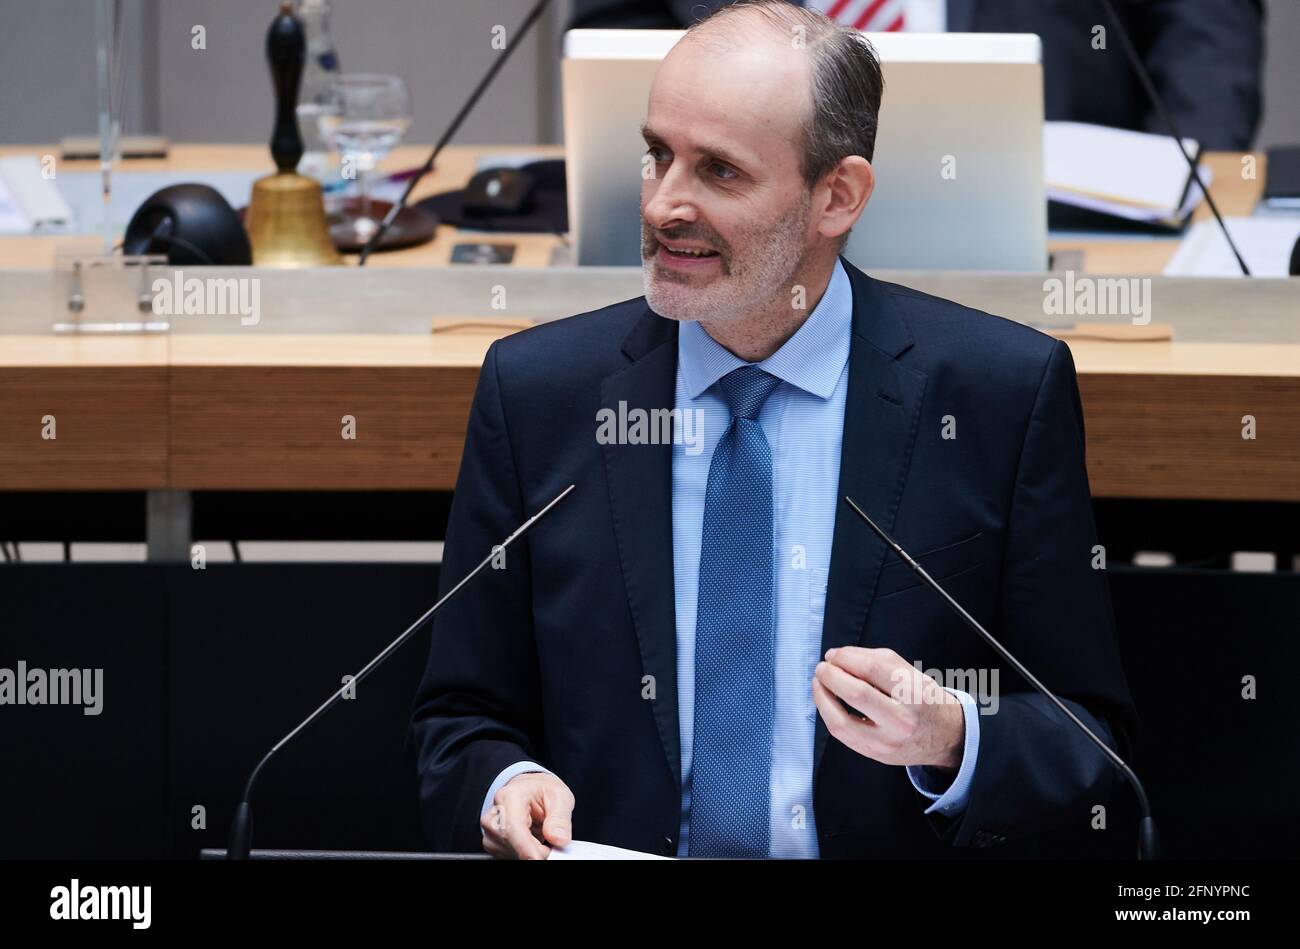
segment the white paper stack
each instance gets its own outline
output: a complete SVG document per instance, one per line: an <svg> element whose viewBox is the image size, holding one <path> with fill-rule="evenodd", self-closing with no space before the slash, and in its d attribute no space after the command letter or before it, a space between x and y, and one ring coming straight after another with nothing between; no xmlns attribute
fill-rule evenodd
<svg viewBox="0 0 1300 949"><path fill-rule="evenodd" d="M1044 129L1044 160L1048 199L1135 222L1180 227L1203 196L1193 180L1185 158L1172 137L1087 124L1067 122L1047 122ZM1183 139L1184 148L1195 159L1200 145L1192 139ZM1207 188L1212 175L1203 165L1198 170Z"/></svg>

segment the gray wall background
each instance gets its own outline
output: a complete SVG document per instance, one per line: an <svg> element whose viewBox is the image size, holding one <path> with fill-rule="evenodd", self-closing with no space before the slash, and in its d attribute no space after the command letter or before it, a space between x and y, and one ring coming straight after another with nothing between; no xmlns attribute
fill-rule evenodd
<svg viewBox="0 0 1300 949"><path fill-rule="evenodd" d="M278 5L274 0L123 0L123 78L126 132L160 132L175 141L266 141L272 116L270 82L263 56L264 33ZM429 143L445 127L497 52L490 47L492 26L500 23L511 34L533 0L333 0L333 31L343 70L395 72L406 78L416 113L407 141ZM0 0L0 144L55 142L64 135L96 133L95 34L94 0ZM558 50L570 0L557 0L536 30L516 52L458 136L458 142L490 144L560 141ZM1264 119L1257 140L1261 147L1300 140L1300 0L1265 0L1268 13ZM207 50L191 49L191 29L196 23L207 27Z"/></svg>
<svg viewBox="0 0 1300 949"><path fill-rule="evenodd" d="M173 141L261 142L269 139L273 115L272 91L264 54L265 33L278 7L276 0L122 0L124 131L167 134ZM391 72L402 76L410 88L415 117L406 141L432 143L500 52L491 47L493 26L503 25L508 41L534 0L333 0L332 30L344 72ZM97 134L95 0L0 0L0 144L56 142L67 134ZM510 60L460 131L456 141L475 144L553 142L560 139L558 50L569 0L556 1ZM206 50L191 48L191 30L198 23L206 28Z"/></svg>

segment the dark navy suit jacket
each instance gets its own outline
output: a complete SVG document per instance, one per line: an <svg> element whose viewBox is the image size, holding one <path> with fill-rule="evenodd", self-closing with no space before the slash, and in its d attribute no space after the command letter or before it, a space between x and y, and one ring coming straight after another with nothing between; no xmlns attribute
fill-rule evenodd
<svg viewBox="0 0 1300 949"><path fill-rule="evenodd" d="M545 764L574 790L574 837L650 852L675 853L680 804L669 444L598 444L596 415L604 407L672 408L679 328L638 298L502 338L486 354L469 421L441 570L444 590L571 482L577 488L506 555L505 569L487 569L437 616L413 718L423 826L436 849L478 851L483 796L500 770L523 759ZM1070 349L1030 328L867 276L846 262L855 303L839 492L856 500L1077 714L1127 754L1136 721L1118 655L1104 572L1091 568L1096 540L1085 468L1083 423ZM932 669L999 669L999 710L981 717L981 740L968 806L955 820L929 815L903 769L870 761L830 738L819 716L815 743L814 808L823 857L935 857L1009 843L1004 852L1029 848L1055 828L1087 828L1094 806L1107 803L1116 777L1103 755L1020 680L841 503L836 516L822 646L885 646ZM941 437L949 414L956 420L956 439Z"/></svg>
<svg viewBox="0 0 1300 949"><path fill-rule="evenodd" d="M1263 11L1261 0L1115 0L1114 4L1133 37L1136 48L1183 135L1195 138L1207 149L1245 150L1250 147L1262 109ZM1084 122L1168 134L1168 130L1146 94L1112 30L1100 0L946 0L948 32L1036 33L1042 38L1046 119ZM569 28L609 27L681 29L722 4L726 0L574 0ZM1093 49L1093 26L1108 26L1106 49Z"/></svg>

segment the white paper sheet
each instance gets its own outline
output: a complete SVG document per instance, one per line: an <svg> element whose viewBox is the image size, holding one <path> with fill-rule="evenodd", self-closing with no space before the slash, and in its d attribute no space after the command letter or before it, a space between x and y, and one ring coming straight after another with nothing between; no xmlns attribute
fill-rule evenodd
<svg viewBox="0 0 1300 949"><path fill-rule="evenodd" d="M1224 218L1227 228L1253 275L1261 277L1286 277L1291 252L1300 234L1300 216L1259 216L1248 218ZM1239 266L1215 221L1211 219L1194 224L1163 273L1169 276L1242 277Z"/></svg>
<svg viewBox="0 0 1300 949"><path fill-rule="evenodd" d="M566 848L552 848L548 860L661 860L672 859L666 857L584 841L574 840Z"/></svg>

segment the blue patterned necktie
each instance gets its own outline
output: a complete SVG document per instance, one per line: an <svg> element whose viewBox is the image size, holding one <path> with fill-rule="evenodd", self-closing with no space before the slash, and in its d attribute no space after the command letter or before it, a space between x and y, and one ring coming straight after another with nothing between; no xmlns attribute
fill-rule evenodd
<svg viewBox="0 0 1300 949"><path fill-rule="evenodd" d="M689 846L690 856L766 857L769 851L770 767L773 728L774 672L773 517L771 448L756 417L780 380L752 365L738 368L719 380L719 386L734 418L713 452L708 475L700 560L695 655L695 696Z"/></svg>

